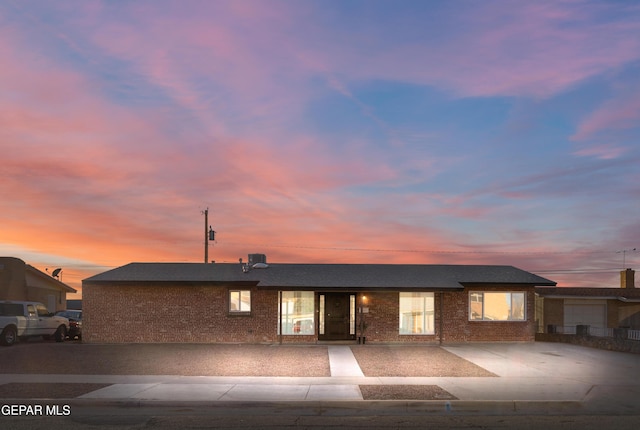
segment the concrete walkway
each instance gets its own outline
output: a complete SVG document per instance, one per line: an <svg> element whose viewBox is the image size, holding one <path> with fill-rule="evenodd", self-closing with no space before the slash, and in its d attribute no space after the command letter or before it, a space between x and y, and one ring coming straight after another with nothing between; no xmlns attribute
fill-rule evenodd
<svg viewBox="0 0 640 430"><path fill-rule="evenodd" d="M330 365L330 371L332 377L346 376L365 377L349 346L328 346L328 354Z"/></svg>
<svg viewBox="0 0 640 430"><path fill-rule="evenodd" d="M92 375L46 375L0 374L0 383L50 382L55 383L104 383L110 386L88 393L73 400L79 402L115 402L139 404L146 402L178 403L183 402L230 402L245 401L268 402L313 401L321 402L344 401L363 401L360 385L437 385L459 399L449 403L456 408L466 405L476 409L479 402L494 407L502 402L508 410L527 408L571 407L579 410L604 411L636 415L640 404L640 355L605 351L564 344L536 342L517 344L469 344L449 346L445 349L498 375L494 377L365 377L348 346L329 346L331 377L235 377Z"/></svg>

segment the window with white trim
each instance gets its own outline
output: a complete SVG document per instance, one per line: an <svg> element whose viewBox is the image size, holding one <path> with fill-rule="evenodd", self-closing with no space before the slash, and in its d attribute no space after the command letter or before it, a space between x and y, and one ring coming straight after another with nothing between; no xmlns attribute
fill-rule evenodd
<svg viewBox="0 0 640 430"><path fill-rule="evenodd" d="M315 331L314 291L281 291L282 300L280 314L278 320L278 326L282 321L282 334L287 335L313 335ZM280 334L280 327L278 327L278 334Z"/></svg>
<svg viewBox="0 0 640 430"><path fill-rule="evenodd" d="M430 335L435 333L434 328L434 293L426 292L399 292L399 334L404 335Z"/></svg>
<svg viewBox="0 0 640 430"><path fill-rule="evenodd" d="M251 313L251 290L229 290L229 313Z"/></svg>
<svg viewBox="0 0 640 430"><path fill-rule="evenodd" d="M479 292L475 291L469 293L469 320L474 321L525 321L526 317L526 297L524 292Z"/></svg>

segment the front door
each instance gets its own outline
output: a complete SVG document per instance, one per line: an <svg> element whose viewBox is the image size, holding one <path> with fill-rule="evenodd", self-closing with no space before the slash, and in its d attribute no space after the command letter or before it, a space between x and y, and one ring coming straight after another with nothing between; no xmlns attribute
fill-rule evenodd
<svg viewBox="0 0 640 430"><path fill-rule="evenodd" d="M354 323L355 313L355 296L347 293L322 293L320 296L320 311L324 317L320 327L319 340L344 340L355 339Z"/></svg>

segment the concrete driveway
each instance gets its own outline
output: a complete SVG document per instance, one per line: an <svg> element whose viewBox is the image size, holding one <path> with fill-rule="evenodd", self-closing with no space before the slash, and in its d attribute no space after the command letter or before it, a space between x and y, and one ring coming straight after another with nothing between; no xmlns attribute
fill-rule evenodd
<svg viewBox="0 0 640 430"><path fill-rule="evenodd" d="M490 371L499 376L490 380L482 378L461 378L460 380L449 378L438 382L442 387L459 398L468 400L525 401L568 401L581 402L583 406L592 410L616 411L622 413L637 413L640 403L640 355L636 354L608 351L558 343L535 342L512 344L495 343L448 346L445 349Z"/></svg>

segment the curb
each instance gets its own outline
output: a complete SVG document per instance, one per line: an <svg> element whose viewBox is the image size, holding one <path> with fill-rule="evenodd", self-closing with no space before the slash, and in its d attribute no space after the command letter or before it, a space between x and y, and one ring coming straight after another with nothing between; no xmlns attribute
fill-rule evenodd
<svg viewBox="0 0 640 430"><path fill-rule="evenodd" d="M210 411L235 409L248 414L263 413L267 410L290 408L302 411L304 415L333 415L348 414L356 409L361 413L368 411L377 415L481 415L485 416L498 415L598 415L611 413L587 407L580 401L467 401L453 400L449 401L439 400L385 400L295 401L253 401L249 400L227 401L182 401L115 399L49 399L3 399L1 404L8 405L12 404L67 405L73 408L93 408L97 407L118 408L156 408L163 409L168 413L172 413L171 408L206 409Z"/></svg>

